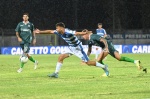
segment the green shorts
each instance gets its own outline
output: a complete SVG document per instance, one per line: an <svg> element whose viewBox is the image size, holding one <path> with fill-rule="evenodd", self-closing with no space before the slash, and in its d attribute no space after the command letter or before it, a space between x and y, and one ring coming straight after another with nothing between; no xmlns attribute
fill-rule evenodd
<svg viewBox="0 0 150 99"><path fill-rule="evenodd" d="M114 47L114 46L111 41L108 40L107 42L108 46L109 53L111 56L115 58L114 52L118 52Z"/></svg>
<svg viewBox="0 0 150 99"><path fill-rule="evenodd" d="M24 53L29 53L30 49L30 43L23 43L25 44L20 44L20 46L22 49Z"/></svg>

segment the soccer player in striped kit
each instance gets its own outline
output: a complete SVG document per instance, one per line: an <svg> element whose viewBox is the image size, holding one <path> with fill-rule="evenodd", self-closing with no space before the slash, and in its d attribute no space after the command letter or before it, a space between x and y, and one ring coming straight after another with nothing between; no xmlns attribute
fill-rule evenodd
<svg viewBox="0 0 150 99"><path fill-rule="evenodd" d="M58 78L58 74L62 66L63 62L64 59L67 58L72 55L76 55L78 57L88 65L93 66L99 67L103 69L106 75L109 76L109 71L107 66L95 61L90 61L87 55L84 51L82 46L82 42L79 40L77 40L79 39L75 36L78 35L86 34L86 32L78 32L70 30L66 28L65 29L65 24L61 22L60 22L56 24L56 30L47 30L41 31L37 29L35 32L36 33L40 33L45 34L43 33L55 34L59 36L67 42L69 46L68 47L67 49L63 51L63 53L59 56L58 61L56 65L56 68L54 73L47 75L50 77Z"/></svg>
<svg viewBox="0 0 150 99"><path fill-rule="evenodd" d="M107 35L107 34L104 28L102 28L102 23L98 23L98 29L96 29L96 34L100 36L105 38ZM97 59L99 54L99 49L101 53L102 48L100 47L96 47L95 58L96 59Z"/></svg>

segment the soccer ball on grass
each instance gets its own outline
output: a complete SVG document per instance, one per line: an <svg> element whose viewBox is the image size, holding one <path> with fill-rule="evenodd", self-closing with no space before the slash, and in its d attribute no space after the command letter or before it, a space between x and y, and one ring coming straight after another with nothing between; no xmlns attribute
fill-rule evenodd
<svg viewBox="0 0 150 99"><path fill-rule="evenodd" d="M24 56L20 56L20 62L25 63L23 64L27 63L28 59L28 57Z"/></svg>

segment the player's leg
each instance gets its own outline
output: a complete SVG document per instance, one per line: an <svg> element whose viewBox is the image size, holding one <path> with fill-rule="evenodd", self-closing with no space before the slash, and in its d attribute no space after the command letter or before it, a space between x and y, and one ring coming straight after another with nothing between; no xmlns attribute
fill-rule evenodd
<svg viewBox="0 0 150 99"><path fill-rule="evenodd" d="M104 65L104 62L103 61L109 53L107 52L102 51L97 59L97 61Z"/></svg>
<svg viewBox="0 0 150 99"><path fill-rule="evenodd" d="M69 57L70 55L66 53L67 54L61 54L58 59L58 61L56 65L55 73L59 73L60 70L62 66L63 62L63 60Z"/></svg>
<svg viewBox="0 0 150 99"><path fill-rule="evenodd" d="M34 69L37 69L38 61L34 59L31 55L28 54L30 50L30 43L25 43L24 46L24 52L30 61L34 63Z"/></svg>
<svg viewBox="0 0 150 99"><path fill-rule="evenodd" d="M23 71L24 63L20 62L20 68L16 71L19 73L21 73ZM20 44L21 49L24 50L24 44ZM25 55L24 53L23 55ZM20 55L20 57L21 57L21 56Z"/></svg>
<svg viewBox="0 0 150 99"><path fill-rule="evenodd" d="M105 71L106 75L109 76L109 74L108 67L96 61L90 61L88 57L84 51L81 45L79 45L79 50L75 52L77 53L75 55L81 59L83 60L81 61L83 61L89 66L95 66L101 68Z"/></svg>
<svg viewBox="0 0 150 99"><path fill-rule="evenodd" d="M122 61L134 63L137 65L138 69L142 69L142 67L140 65L140 61L139 60L135 60L127 57L121 56L116 50L114 53L115 58L120 61Z"/></svg>
<svg viewBox="0 0 150 99"><path fill-rule="evenodd" d="M104 63L103 61L109 53L104 51L102 51L99 56L97 60L98 62L106 66L107 67L102 69L106 72L101 76L109 76L110 74L108 68L109 67L105 64Z"/></svg>
<svg viewBox="0 0 150 99"><path fill-rule="evenodd" d="M95 54L95 60L97 60L99 53L99 49L100 48L96 47Z"/></svg>
<svg viewBox="0 0 150 99"><path fill-rule="evenodd" d="M66 48L60 56L59 54L58 61L56 64L55 72L51 74L48 74L49 78L50 77L58 78L58 75L61 68L63 64L63 60L67 58L72 55L71 52L70 48L68 46L67 50Z"/></svg>

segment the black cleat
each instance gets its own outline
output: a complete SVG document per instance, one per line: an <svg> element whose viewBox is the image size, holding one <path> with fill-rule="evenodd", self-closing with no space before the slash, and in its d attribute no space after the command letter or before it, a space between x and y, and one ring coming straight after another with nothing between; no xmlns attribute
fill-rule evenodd
<svg viewBox="0 0 150 99"><path fill-rule="evenodd" d="M147 73L147 68L145 68L144 67L143 72Z"/></svg>

